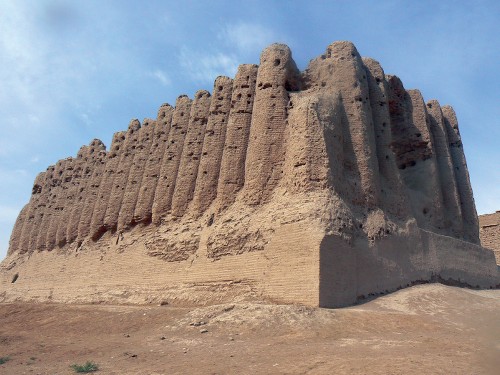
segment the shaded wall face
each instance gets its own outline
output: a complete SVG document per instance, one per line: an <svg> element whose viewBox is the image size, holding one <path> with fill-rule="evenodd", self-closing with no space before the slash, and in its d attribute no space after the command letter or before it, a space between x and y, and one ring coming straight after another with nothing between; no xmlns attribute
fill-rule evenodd
<svg viewBox="0 0 500 375"><path fill-rule="evenodd" d="M334 236L325 236L319 248L320 257L319 264L319 307L340 307L349 305L356 301L357 297L357 270L356 253L343 241Z"/></svg>
<svg viewBox="0 0 500 375"><path fill-rule="evenodd" d="M498 287L500 280L493 252L474 244L420 229L415 226L406 233L385 238L371 245L359 239L351 247L335 236L325 236L320 246L319 277L319 305L323 307L341 307L364 301L370 297L391 292L417 283L440 282L449 285L477 288L491 288Z"/></svg>

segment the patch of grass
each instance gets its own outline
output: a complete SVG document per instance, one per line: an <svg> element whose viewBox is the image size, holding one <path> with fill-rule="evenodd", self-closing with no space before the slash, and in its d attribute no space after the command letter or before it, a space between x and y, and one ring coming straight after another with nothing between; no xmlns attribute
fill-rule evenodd
<svg viewBox="0 0 500 375"><path fill-rule="evenodd" d="M87 361L86 363L82 365L74 364L70 366L76 373L88 373L98 371L98 366L97 364L90 361Z"/></svg>
<svg viewBox="0 0 500 375"><path fill-rule="evenodd" d="M26 365L32 365L36 363L36 359L38 358L35 357L30 357L30 360L26 362Z"/></svg>
<svg viewBox="0 0 500 375"><path fill-rule="evenodd" d="M10 357L0 357L0 365L4 364L10 360Z"/></svg>

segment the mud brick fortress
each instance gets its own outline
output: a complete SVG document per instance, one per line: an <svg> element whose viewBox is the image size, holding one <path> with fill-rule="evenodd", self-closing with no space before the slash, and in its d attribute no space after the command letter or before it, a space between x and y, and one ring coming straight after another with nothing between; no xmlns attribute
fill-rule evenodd
<svg viewBox="0 0 500 375"><path fill-rule="evenodd" d="M370 295L392 291L419 282L440 281L455 285L488 288L500 285L499 273L493 252L480 246L479 225L455 111L432 100L425 102L418 90L406 90L398 76L386 75L377 60L362 58L351 42L335 42L320 56L312 60L305 71L298 70L287 45L275 44L263 50L259 65L241 65L235 77L217 77L211 93L201 89L192 98L180 95L174 106L162 104L155 119L131 120L127 130L115 134L108 150L99 139L80 149L76 156L61 160L36 177L30 200L20 213L11 237L8 255L0 267L0 295L2 300L78 302L201 304L250 299L333 307L349 305Z"/></svg>

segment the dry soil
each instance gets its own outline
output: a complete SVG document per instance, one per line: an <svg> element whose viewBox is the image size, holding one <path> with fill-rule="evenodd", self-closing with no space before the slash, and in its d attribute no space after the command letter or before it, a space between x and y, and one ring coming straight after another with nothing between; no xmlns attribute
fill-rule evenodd
<svg viewBox="0 0 500 375"><path fill-rule="evenodd" d="M92 361L99 365L98 374L425 374L498 374L500 366L500 290L472 290L433 284L411 287L357 306L341 309L323 309L292 305L273 305L258 303L227 304L198 308L163 306L72 305L50 304L0 304L0 357L10 358L0 368L0 374L74 374L69 365Z"/></svg>

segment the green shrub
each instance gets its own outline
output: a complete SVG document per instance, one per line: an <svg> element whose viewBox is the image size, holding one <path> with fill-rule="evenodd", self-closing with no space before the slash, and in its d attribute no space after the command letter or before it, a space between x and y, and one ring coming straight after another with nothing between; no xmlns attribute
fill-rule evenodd
<svg viewBox="0 0 500 375"><path fill-rule="evenodd" d="M4 364L5 363L10 360L10 357L0 357L0 365Z"/></svg>
<svg viewBox="0 0 500 375"><path fill-rule="evenodd" d="M74 364L70 366L76 373L88 373L98 371L98 365L90 361L87 361L86 363L82 365Z"/></svg>

